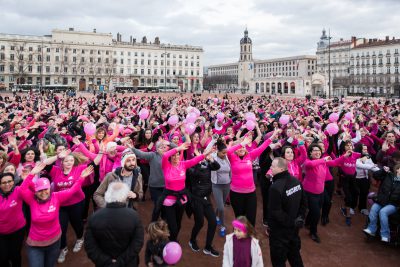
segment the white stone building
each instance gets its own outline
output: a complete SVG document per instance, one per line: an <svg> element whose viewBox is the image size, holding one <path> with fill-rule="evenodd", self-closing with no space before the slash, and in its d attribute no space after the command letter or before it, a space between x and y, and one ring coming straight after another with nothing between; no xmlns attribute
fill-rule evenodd
<svg viewBox="0 0 400 267"><path fill-rule="evenodd" d="M313 76L316 71L316 56L300 56L263 60L257 60L253 59L252 48L253 43L249 36L246 28L243 38L240 41L240 52L239 61L234 63L214 65L208 66L207 86L211 85L211 89L230 91L238 91L251 93L270 94L295 95L303 96L311 93L313 80Z"/></svg>
<svg viewBox="0 0 400 267"><path fill-rule="evenodd" d="M145 36L139 43L131 36L129 41L122 41L122 36L117 33L117 39L113 39L113 34L97 33L95 29L91 32L76 31L71 27L69 30L53 30L51 35L35 36L8 34L0 34L0 88L6 88L19 87L23 85L70 86L84 90L91 88L110 90L121 88L154 90L155 89L172 88L183 91L201 91L203 80L203 48L198 46L161 44L157 36L153 42L148 42Z"/></svg>
<svg viewBox="0 0 400 267"><path fill-rule="evenodd" d="M349 89L349 94L362 94L371 95L372 93L377 96L390 96L392 95L400 97L400 85L399 80L400 76L399 71L399 61L400 39L391 38L386 36L385 40L371 39L364 39L360 44L360 42L351 50L350 57L350 75L351 85Z"/></svg>

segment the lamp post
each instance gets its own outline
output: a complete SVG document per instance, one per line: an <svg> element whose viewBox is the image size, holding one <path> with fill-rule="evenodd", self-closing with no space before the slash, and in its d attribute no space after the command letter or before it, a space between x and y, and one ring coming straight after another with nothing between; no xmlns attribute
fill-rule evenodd
<svg viewBox="0 0 400 267"><path fill-rule="evenodd" d="M328 86L329 84L328 92L329 100L331 97L331 71L330 66L331 68L330 63L330 41L332 37L330 35L330 28L328 31Z"/></svg>

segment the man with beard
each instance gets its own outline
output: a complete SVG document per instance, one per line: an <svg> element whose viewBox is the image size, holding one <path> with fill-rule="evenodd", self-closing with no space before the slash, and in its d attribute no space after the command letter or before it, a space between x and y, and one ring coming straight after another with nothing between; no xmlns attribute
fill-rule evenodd
<svg viewBox="0 0 400 267"><path fill-rule="evenodd" d="M94 194L93 197L94 200L99 207L104 208L106 204L104 197L108 187L112 182L117 181L122 182L127 185L130 190L128 197L127 205L134 208L133 203L134 199L135 200L141 199L143 194L142 187L142 176L140 172L140 168L137 165L136 155L129 150L125 150L122 156L121 161L121 166L114 171L107 174L102 182Z"/></svg>

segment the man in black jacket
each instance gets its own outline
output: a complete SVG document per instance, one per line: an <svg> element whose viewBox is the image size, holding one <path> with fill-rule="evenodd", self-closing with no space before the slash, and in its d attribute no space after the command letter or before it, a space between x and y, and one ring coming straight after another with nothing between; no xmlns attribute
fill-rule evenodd
<svg viewBox="0 0 400 267"><path fill-rule="evenodd" d="M94 262L97 267L115 266L134 267L139 266L139 253L143 245L144 239L144 230L138 214L134 209L126 208L126 201L130 190L126 184L117 181L110 184L105 194L106 207L96 212L89 218L85 236L85 249L89 258Z"/></svg>
<svg viewBox="0 0 400 267"><path fill-rule="evenodd" d="M269 239L271 260L274 267L280 266L284 266L287 259L291 266L303 266L302 258L300 254L301 242L298 234L299 228L303 227L306 207L304 193L301 183L295 178L290 175L287 170L287 163L285 159L279 157L274 159L271 166L271 170L273 175L273 183L270 187L269 191L268 212Z"/></svg>

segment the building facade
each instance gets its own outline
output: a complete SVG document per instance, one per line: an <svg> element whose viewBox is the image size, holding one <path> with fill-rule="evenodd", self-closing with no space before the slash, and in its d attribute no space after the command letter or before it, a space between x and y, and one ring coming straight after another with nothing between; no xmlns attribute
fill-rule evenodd
<svg viewBox="0 0 400 267"><path fill-rule="evenodd" d="M231 92L243 92L263 94L276 94L297 96L303 96L311 93L313 81L313 76L316 71L316 56L311 55L263 60L254 60L252 52L252 41L246 28L243 38L240 41L240 53L238 62L232 63L207 66L208 72L206 84L215 90Z"/></svg>
<svg viewBox="0 0 400 267"><path fill-rule="evenodd" d="M34 36L7 34L0 34L0 88L11 88L23 85L60 85L71 86L81 90L94 89L148 89L174 89L187 92L201 90L203 82L203 48L198 46L162 44L157 36L153 42L148 42L145 36L139 43L131 36L129 41L122 41L122 36L118 33L115 40L111 33L97 33L95 29L91 32L76 31L71 27L69 30L53 30L51 35L39 36Z"/></svg>
<svg viewBox="0 0 400 267"><path fill-rule="evenodd" d="M390 38L388 35L385 40L371 39L363 39L363 43L359 43L351 50L350 57L350 78L351 84L349 88L349 94L364 94L369 95L373 94L377 96L395 96L400 97L400 85L399 80L400 76L399 69L399 61L400 39Z"/></svg>

